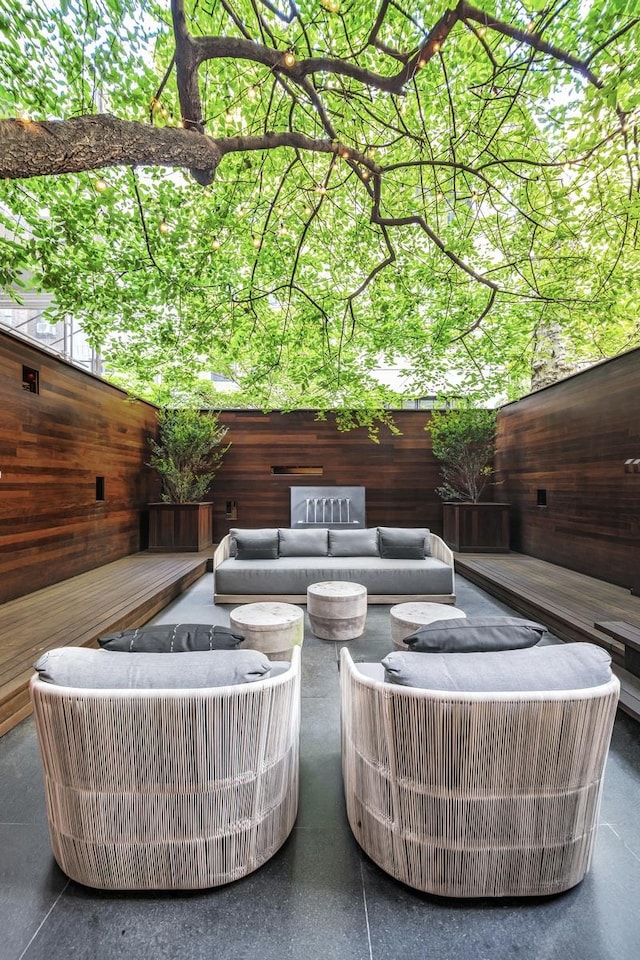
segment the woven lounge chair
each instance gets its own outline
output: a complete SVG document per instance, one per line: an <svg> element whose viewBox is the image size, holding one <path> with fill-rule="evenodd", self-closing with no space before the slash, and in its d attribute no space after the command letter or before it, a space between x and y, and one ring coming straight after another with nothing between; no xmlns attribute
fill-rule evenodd
<svg viewBox="0 0 640 960"><path fill-rule="evenodd" d="M290 833L297 815L300 706L300 650L294 647L291 663L278 675L251 682L196 689L86 689L56 685L34 676L30 684L35 720L44 768L47 811L54 855L61 869L75 881L101 889L203 889L235 880L258 868L278 850ZM135 655L114 653L109 656L124 659ZM179 659L199 655L182 653L172 655Z"/></svg>
<svg viewBox="0 0 640 960"><path fill-rule="evenodd" d="M576 885L589 869L596 833L601 786L619 692L619 683L606 664L607 682L581 689L526 692L461 692L417 688L386 682L381 664L355 664L346 648L341 653L343 777L348 819L359 845L385 872L419 890L450 897L486 897L554 894ZM483 653L475 656L488 657L517 653L523 663L531 651L510 651L497 655ZM415 653L402 656L422 659L427 668L433 655ZM475 655L461 653L437 656L470 658Z"/></svg>

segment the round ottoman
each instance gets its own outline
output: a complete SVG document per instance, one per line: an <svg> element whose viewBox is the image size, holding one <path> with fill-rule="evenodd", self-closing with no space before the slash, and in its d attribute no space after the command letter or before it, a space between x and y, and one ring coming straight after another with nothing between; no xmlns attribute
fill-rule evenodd
<svg viewBox="0 0 640 960"><path fill-rule="evenodd" d="M354 639L362 635L365 627L367 612L367 588L361 584L345 581L325 581L309 585L307 592L307 607L312 633L320 639L341 641Z"/></svg>
<svg viewBox="0 0 640 960"><path fill-rule="evenodd" d="M410 648L402 640L421 626L439 620L467 617L464 611L454 606L432 602L421 602L417 601L398 604L392 607L390 611L391 623L391 634L394 647L406 651Z"/></svg>
<svg viewBox="0 0 640 960"><path fill-rule="evenodd" d="M234 609L230 615L230 626L245 635L244 648L261 650L270 660L290 660L293 645L302 645L304 632L304 613L302 608L288 603L267 601L245 604Z"/></svg>

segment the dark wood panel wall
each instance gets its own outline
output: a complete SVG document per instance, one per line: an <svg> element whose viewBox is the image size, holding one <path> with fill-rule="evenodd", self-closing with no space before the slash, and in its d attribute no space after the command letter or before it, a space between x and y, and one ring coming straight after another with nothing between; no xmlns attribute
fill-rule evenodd
<svg viewBox="0 0 640 960"><path fill-rule="evenodd" d="M159 486L144 462L148 457L147 436L156 430L155 408L9 334L0 331L0 603L146 547L146 503L158 498ZM633 351L507 406L500 413L496 466L503 481L495 497L512 503L511 547L522 552L640 591L640 351ZM332 418L316 421L313 410L287 413L226 410L219 414L232 444L209 492L214 502L214 539L218 542L231 526L288 526L291 486L365 485L367 525L427 526L442 533L442 507L435 490L441 479L425 427L428 411L395 411L399 436L384 428L375 444L364 429L339 433ZM39 393L23 388L24 367L38 371Z"/></svg>
<svg viewBox="0 0 640 960"><path fill-rule="evenodd" d="M439 467L432 454L430 437L424 428L428 411L394 411L394 420L402 435L395 435L385 428L380 431L380 443L374 443L363 428L343 434L337 430L332 417L325 421L317 421L313 411L265 414L249 411L221 411L220 421L229 427L228 438L231 444L211 488L211 497L214 501L214 539L218 542L231 526L288 526L290 521L290 486L362 485L366 487L366 525L427 526L439 534L442 528L442 507L434 488L440 484ZM319 469L322 473L290 475L273 471L287 467L302 470Z"/></svg>
<svg viewBox="0 0 640 960"><path fill-rule="evenodd" d="M124 392L6 333L0 331L0 603L139 550L145 503L158 493L150 470L143 465L148 455L146 437L156 429L156 411L153 406L129 399ZM37 372L39 394L23 388L23 368Z"/></svg>
<svg viewBox="0 0 640 960"><path fill-rule="evenodd" d="M632 351L504 407L500 414L496 465L504 481L497 496L512 503L511 546L516 550L640 592L640 475L627 460L640 460L640 350Z"/></svg>

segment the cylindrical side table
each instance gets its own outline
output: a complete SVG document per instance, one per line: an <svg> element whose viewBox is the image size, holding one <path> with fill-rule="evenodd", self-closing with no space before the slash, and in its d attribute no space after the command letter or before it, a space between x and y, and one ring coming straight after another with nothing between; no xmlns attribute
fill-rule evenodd
<svg viewBox="0 0 640 960"><path fill-rule="evenodd" d="M304 628L304 611L298 606L282 602L265 601L241 605L233 610L230 615L230 626L245 636L243 648L260 650L271 660L291 660L292 646L303 644Z"/></svg>
<svg viewBox="0 0 640 960"><path fill-rule="evenodd" d="M345 581L325 581L309 585L307 592L307 607L312 633L320 639L343 641L358 638L364 631L367 613L367 588L361 584Z"/></svg>
<svg viewBox="0 0 640 960"><path fill-rule="evenodd" d="M406 651L410 648L402 641L408 636L421 626L440 620L466 617L465 612L454 606L440 603L415 601L398 604L392 607L390 611L392 640L395 648Z"/></svg>

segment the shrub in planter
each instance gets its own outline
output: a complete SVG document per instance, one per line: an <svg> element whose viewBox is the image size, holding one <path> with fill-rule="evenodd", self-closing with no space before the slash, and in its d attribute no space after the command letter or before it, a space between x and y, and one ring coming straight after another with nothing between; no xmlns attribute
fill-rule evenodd
<svg viewBox="0 0 640 960"><path fill-rule="evenodd" d="M213 411L201 412L198 408L162 408L158 415L158 439L150 437L149 442L152 453L148 464L158 472L162 485L161 500L170 503L191 503L199 501L205 496L220 463L231 444L223 444L228 428L220 424L217 416Z"/></svg>
<svg viewBox="0 0 640 960"><path fill-rule="evenodd" d="M443 500L477 503L486 487L494 482L493 458L495 453L497 413L492 410L463 407L442 412L434 412L425 428L431 434L433 454L441 463L441 475L444 483L435 490Z"/></svg>

